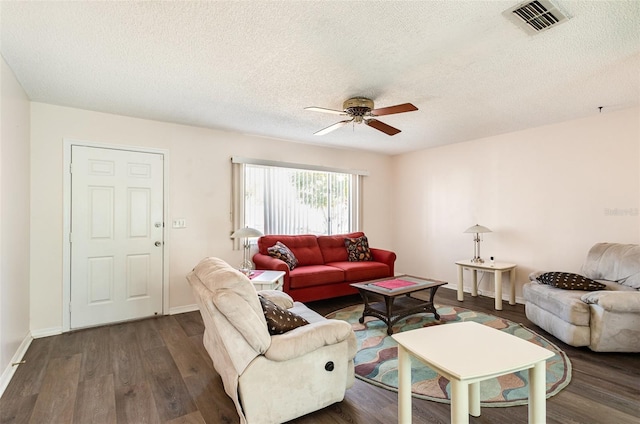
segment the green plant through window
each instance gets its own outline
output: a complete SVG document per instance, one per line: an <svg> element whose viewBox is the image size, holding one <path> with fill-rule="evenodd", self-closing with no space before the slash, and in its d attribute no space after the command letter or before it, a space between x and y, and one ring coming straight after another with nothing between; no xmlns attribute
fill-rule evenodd
<svg viewBox="0 0 640 424"><path fill-rule="evenodd" d="M244 177L245 225L259 229L266 234L314 234L319 235L345 233L353 230L354 181L356 176L349 174L255 165L246 165Z"/></svg>

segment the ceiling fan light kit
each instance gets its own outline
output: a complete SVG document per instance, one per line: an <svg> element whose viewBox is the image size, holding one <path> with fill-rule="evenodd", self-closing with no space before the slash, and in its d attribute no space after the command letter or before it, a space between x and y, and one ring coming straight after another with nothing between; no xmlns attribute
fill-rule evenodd
<svg viewBox="0 0 640 424"><path fill-rule="evenodd" d="M361 97L354 97L343 102L343 111L318 107L307 107L305 110L349 116L350 119L340 121L330 126L315 132L314 135L324 135L337 129L349 123L359 124L363 123L386 134L392 136L402 131L378 120L374 117L418 110L418 108L409 103L376 109L374 109L374 102L369 99Z"/></svg>

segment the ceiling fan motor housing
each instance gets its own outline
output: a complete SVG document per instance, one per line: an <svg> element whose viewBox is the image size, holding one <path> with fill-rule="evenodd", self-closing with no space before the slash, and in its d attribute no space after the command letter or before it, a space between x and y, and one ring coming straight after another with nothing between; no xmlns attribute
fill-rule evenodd
<svg viewBox="0 0 640 424"><path fill-rule="evenodd" d="M374 103L372 100L364 98L352 98L347 100L343 104L343 110L349 114L355 117L362 117L369 113L374 107Z"/></svg>
<svg viewBox="0 0 640 424"><path fill-rule="evenodd" d="M324 135L350 123L359 124L363 123L390 136L397 134L402 131L376 119L379 116L408 112L417 110L419 109L410 103L406 103L382 108L374 109L374 102L370 99L359 97L354 97L343 102L343 111L318 107L307 107L306 110L342 115L348 115L350 119L345 119L314 133L314 135Z"/></svg>

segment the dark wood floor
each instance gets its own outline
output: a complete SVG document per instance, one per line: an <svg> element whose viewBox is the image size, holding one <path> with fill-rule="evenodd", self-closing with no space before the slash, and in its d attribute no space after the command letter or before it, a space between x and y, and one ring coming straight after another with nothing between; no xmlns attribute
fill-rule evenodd
<svg viewBox="0 0 640 424"><path fill-rule="evenodd" d="M86 330L34 340L24 358L26 364L20 366L0 401L0 423L239 423L233 404L224 392L220 378L213 368L202 343L203 324L199 312L194 312ZM526 320L523 305L512 306L505 302L503 312L494 311L492 298L473 298L466 294L464 307L497 315L521 323L538 332L565 350L573 364L573 380L567 388L547 402L547 423L640 423L640 356L636 354L612 354L594 353L587 349L567 346ZM348 390L344 401L291 422L297 424L385 424L397 422L397 394L356 380L355 385ZM481 417L469 419L471 423L527 423L527 406L504 408L483 408ZM413 423L449 423L449 405L413 399ZM360 301L357 295L308 304L322 315ZM454 290L441 289L437 296L437 303L458 305ZM477 360L470 351L470 360Z"/></svg>

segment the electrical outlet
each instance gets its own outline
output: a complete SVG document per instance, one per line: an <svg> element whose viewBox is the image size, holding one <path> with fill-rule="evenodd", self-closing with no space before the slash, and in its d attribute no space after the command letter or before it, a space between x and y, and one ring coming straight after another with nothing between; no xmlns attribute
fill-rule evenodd
<svg viewBox="0 0 640 424"><path fill-rule="evenodd" d="M172 224L172 228L177 229L182 229L187 227L186 220L187 219L181 218L177 219L174 219Z"/></svg>

